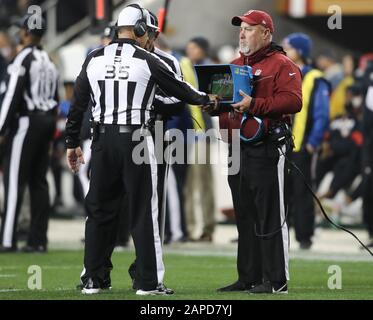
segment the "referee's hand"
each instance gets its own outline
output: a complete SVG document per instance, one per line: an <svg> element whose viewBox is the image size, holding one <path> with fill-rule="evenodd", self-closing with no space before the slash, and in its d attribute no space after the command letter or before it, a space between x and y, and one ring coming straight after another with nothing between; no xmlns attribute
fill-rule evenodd
<svg viewBox="0 0 373 320"><path fill-rule="evenodd" d="M219 96L214 94L208 94L210 100L208 104L204 106L202 106L203 111L207 112L207 113L211 114L217 111L219 106Z"/></svg>
<svg viewBox="0 0 373 320"><path fill-rule="evenodd" d="M72 171L74 173L78 173L81 164L85 164L83 153L80 147L76 147L78 148L71 149L67 149L67 160L69 167Z"/></svg>

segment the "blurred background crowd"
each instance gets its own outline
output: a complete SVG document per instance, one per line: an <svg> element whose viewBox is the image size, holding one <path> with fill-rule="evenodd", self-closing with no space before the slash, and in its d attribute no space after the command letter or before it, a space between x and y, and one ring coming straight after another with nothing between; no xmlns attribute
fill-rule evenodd
<svg viewBox="0 0 373 320"><path fill-rule="evenodd" d="M373 0L362 1L356 6L353 1L338 1L342 10L342 29L329 29L327 20L336 12L328 12L330 2L319 0L279 1L171 0L168 7L165 32L157 39L156 46L165 51L171 53L179 60L185 79L193 85L197 86L193 65L202 64L230 63L238 54L238 29L230 25L230 18L254 8L271 13L275 26L274 42L283 45L289 56L294 49L303 63L320 71L328 86L326 106L314 102L313 115L308 117L308 125L315 128L317 138L310 137L310 146L307 150L309 158L309 178L332 219L340 224L367 229L373 247L373 184L371 173L373 146L373 42L366 36L373 26ZM47 21L48 29L43 45L58 66L60 74L60 97L58 125L51 151L50 172L48 176L51 199L50 218L55 219L80 219L85 216L83 201L89 182L89 165L84 166L77 176L68 171L65 159L64 128L73 93L74 81L88 52L97 47L109 43L113 35L111 27L118 13L124 6L136 1L40 0L0 0L0 78L20 48L15 22L28 11L31 5L40 6ZM226 179L217 167L207 164L176 164L171 166L167 188L168 199L165 243L194 241L213 242L216 225L234 223L234 215ZM297 205L291 203L288 216L290 224L298 228L297 239L302 249L311 249L314 227L327 227L317 207L311 198L310 210L311 215L291 209ZM205 129L218 126L217 121L204 114L195 106L188 106L184 114L169 121L168 128L194 129L202 136ZM146 0L136 2L149 9L161 18L164 13L164 0ZM18 230L20 237L28 232L28 196L26 192ZM129 241L128 222L123 219L116 245L126 247ZM309 198L308 191L301 188L293 191L299 204L305 205ZM198 148L198 134L195 141L186 143L187 155L192 156ZM88 133L83 147L88 158L90 142ZM213 152L217 152L216 142L208 146ZM0 203L2 207L4 191L0 187ZM328 113L318 112L322 108L326 109ZM324 123L318 127L320 119Z"/></svg>

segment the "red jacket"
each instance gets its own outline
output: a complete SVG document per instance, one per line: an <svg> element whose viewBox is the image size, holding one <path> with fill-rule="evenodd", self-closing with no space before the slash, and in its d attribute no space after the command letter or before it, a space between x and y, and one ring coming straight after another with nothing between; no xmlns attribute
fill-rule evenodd
<svg viewBox="0 0 373 320"><path fill-rule="evenodd" d="M302 85L301 72L297 65L292 62L285 54L282 48L272 43L250 56L242 55L231 63L239 65L247 65L251 66L254 77L252 95L253 99L250 107L247 113L260 117L264 122L267 130L271 121L285 121L290 122L290 115L299 112L302 106ZM219 116L220 129L239 129L241 121L242 115L236 112L232 113L221 113ZM257 125L254 120L249 120L245 126L245 136L251 136L255 133ZM228 139L231 140L231 132Z"/></svg>

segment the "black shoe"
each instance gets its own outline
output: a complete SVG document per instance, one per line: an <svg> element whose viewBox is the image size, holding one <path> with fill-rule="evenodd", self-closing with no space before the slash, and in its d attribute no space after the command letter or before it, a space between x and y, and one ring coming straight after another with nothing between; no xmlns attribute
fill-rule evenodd
<svg viewBox="0 0 373 320"><path fill-rule="evenodd" d="M27 253L46 253L47 251L47 247L42 245L36 246L31 246L27 245L21 249L22 252Z"/></svg>
<svg viewBox="0 0 373 320"><path fill-rule="evenodd" d="M236 281L236 282L227 286L217 289L217 292L240 292L250 290L256 284L250 283L245 283L240 281Z"/></svg>
<svg viewBox="0 0 373 320"><path fill-rule="evenodd" d="M0 246L0 253L14 253L18 251L17 248L18 247L8 247Z"/></svg>
<svg viewBox="0 0 373 320"><path fill-rule="evenodd" d="M111 281L110 276L109 278L105 278L102 282L100 289L105 290L112 290ZM82 291L86 284L82 283L81 283L77 285L76 288L78 291Z"/></svg>
<svg viewBox="0 0 373 320"><path fill-rule="evenodd" d="M110 276L109 276L105 278L102 283L102 289L105 290L110 290L112 289L111 280Z"/></svg>
<svg viewBox="0 0 373 320"><path fill-rule="evenodd" d="M99 287L103 290L111 290L112 288L111 282L110 271L106 271L104 275L104 278L101 282L100 280L101 287ZM83 275L80 280L80 284L76 286L77 291L78 290L82 290L88 282L89 278L86 277L86 275Z"/></svg>
<svg viewBox="0 0 373 320"><path fill-rule="evenodd" d="M144 296L151 295L170 295L174 294L174 291L171 289L167 288L162 284L160 285L159 285L153 290L145 290L139 289L136 291L136 295L140 295Z"/></svg>
<svg viewBox="0 0 373 320"><path fill-rule="evenodd" d="M287 284L286 282L282 283L276 283L274 282L272 283L268 281L254 287L248 291L248 293L253 294L286 294L288 293Z"/></svg>
<svg viewBox="0 0 373 320"><path fill-rule="evenodd" d="M103 290L103 282L96 278L88 278L87 281L82 288L81 291L82 294L96 294Z"/></svg>
<svg viewBox="0 0 373 320"><path fill-rule="evenodd" d="M301 241L300 244L300 249L303 250L308 250L310 249L312 245L312 241L311 240L307 240L305 241Z"/></svg>

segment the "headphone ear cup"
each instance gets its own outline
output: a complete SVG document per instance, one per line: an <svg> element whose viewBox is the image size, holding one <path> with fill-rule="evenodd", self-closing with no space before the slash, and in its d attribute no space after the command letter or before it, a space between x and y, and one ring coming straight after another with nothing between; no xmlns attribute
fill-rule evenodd
<svg viewBox="0 0 373 320"><path fill-rule="evenodd" d="M147 30L147 26L145 22L140 20L141 21L138 21L134 27L134 33L136 37L143 37L145 34Z"/></svg>

